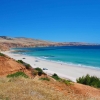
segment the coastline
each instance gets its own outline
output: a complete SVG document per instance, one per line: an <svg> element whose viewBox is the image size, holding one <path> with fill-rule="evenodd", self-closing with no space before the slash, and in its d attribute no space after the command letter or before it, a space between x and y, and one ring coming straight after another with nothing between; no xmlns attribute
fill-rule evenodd
<svg viewBox="0 0 100 100"><path fill-rule="evenodd" d="M67 79L69 79L75 82L76 82L76 79L83 76L83 75L85 76L87 74L96 76L100 78L100 70L92 69L93 68L82 67L71 65L59 63L51 61L39 59L35 58L37 57L30 56L19 54L15 54L10 52L12 51L8 51L4 52L1 52L7 55L16 60L22 60L27 63L28 63L34 68L38 67L42 69L45 68L49 70L45 70L43 71L49 75L51 75L55 73L61 77ZM26 59L23 59L24 58Z"/></svg>

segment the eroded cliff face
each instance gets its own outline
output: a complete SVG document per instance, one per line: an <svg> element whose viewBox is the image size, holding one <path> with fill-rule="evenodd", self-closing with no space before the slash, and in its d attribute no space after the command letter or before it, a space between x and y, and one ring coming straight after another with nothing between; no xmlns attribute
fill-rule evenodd
<svg viewBox="0 0 100 100"><path fill-rule="evenodd" d="M18 63L14 60L8 57L4 56L0 56L0 76L4 76L10 74L21 70L25 70L25 67L22 65Z"/></svg>
<svg viewBox="0 0 100 100"><path fill-rule="evenodd" d="M7 74L12 74L19 71L23 72L31 78L35 77L34 76L32 73L32 71L35 69L32 68L28 69L27 70L25 66L19 63L15 60L14 59L9 57L5 55L1 56L0 54L0 77L5 76L9 75Z"/></svg>

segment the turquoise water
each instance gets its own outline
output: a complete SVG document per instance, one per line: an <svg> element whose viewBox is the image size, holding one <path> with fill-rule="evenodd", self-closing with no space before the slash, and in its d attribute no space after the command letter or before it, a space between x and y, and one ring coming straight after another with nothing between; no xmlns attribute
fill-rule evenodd
<svg viewBox="0 0 100 100"><path fill-rule="evenodd" d="M61 47L46 47L30 48L18 48L14 50L18 50L17 54L18 53L19 53L27 55L39 57L39 58L44 59L55 61L64 63L77 65L82 67L83 65L83 67L86 66L84 67L100 68L100 46L65 46ZM23 51L20 51L21 50Z"/></svg>

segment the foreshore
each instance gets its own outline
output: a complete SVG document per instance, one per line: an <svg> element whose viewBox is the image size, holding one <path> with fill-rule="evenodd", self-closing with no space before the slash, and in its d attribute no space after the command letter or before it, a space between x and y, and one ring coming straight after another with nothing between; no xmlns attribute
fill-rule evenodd
<svg viewBox="0 0 100 100"><path fill-rule="evenodd" d="M76 79L83 76L84 75L88 74L94 76L92 75L99 77L100 79L100 70L98 70L90 68L82 67L71 65L60 63L58 63L51 61L39 59L35 57L31 56L24 55L11 53L10 51L5 51L7 52L1 52L7 55L16 60L22 60L27 63L29 64L34 68L38 67L44 69L42 68L46 68L48 70L44 70L44 72L50 75L54 74L55 73L61 77L67 79L69 79L75 82L76 82Z"/></svg>

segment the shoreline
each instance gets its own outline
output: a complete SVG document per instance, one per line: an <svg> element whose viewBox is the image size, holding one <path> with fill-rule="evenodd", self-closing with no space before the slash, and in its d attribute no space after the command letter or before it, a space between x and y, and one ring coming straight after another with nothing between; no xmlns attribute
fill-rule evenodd
<svg viewBox="0 0 100 100"><path fill-rule="evenodd" d="M83 76L84 74L84 77L87 73L88 74L92 76L93 76L93 75L98 77L99 79L100 77L100 71L99 69L91 68L76 66L77 65L73 66L75 65L70 65L62 63L58 63L55 61L51 61L44 59L39 59L35 57L31 56L29 56L21 54L16 54L9 52L11 51L7 51L5 52L1 52L7 55L16 60L22 60L27 63L29 64L34 68L38 67L42 69L45 68L49 70L45 70L43 71L49 75L51 75L55 73L62 78L69 79L75 82L76 82L76 79ZM23 59L24 58L26 59Z"/></svg>
<svg viewBox="0 0 100 100"><path fill-rule="evenodd" d="M39 60L48 61L48 62L60 64L69 66L78 67L80 68L81 67L90 69L95 70L100 70L100 68L96 67L83 65L79 64L68 63L60 61L49 60L47 59L37 57L33 57ZM23 55L25 54L21 54L19 55ZM34 56L29 56L32 57ZM27 54L26 56L28 56Z"/></svg>
<svg viewBox="0 0 100 100"><path fill-rule="evenodd" d="M56 63L61 64L63 64L64 66L64 64L68 66L78 67L82 67L91 69L96 70L100 70L100 67L98 66L96 66L94 65L95 66L83 64L79 63L67 62L62 61L58 60L47 59L45 59L49 57L47 56L40 57L36 56L28 55L25 53L23 52L25 51L29 51L27 50L15 50L15 48L12 48L8 51L11 53L23 55L30 56L40 60L43 60ZM17 53L21 51L23 53Z"/></svg>

